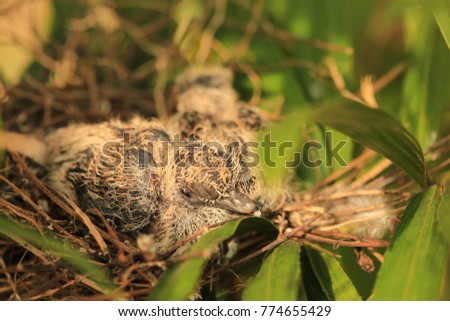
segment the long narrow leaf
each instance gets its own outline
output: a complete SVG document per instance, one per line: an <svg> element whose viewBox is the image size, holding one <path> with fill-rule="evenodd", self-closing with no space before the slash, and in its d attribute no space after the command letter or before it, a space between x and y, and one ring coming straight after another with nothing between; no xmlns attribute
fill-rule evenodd
<svg viewBox="0 0 450 321"><path fill-rule="evenodd" d="M362 300L350 279L344 271L336 259L330 255L326 255L311 248L305 247L306 252L313 271L320 285L323 292L328 300L344 300L351 301L349 300L357 301Z"/></svg>
<svg viewBox="0 0 450 321"><path fill-rule="evenodd" d="M431 12L414 7L406 10L404 19L407 26L406 41L406 48L409 52L408 68L405 73L402 91L402 103L401 118L407 129L414 135L424 148L430 147L436 140L447 107L450 102L450 94L448 87L450 80L449 68L450 64L450 57L449 50L436 25Z"/></svg>
<svg viewBox="0 0 450 321"><path fill-rule="evenodd" d="M450 49L450 4L448 0L433 0L433 13L436 21L445 40L449 49Z"/></svg>
<svg viewBox="0 0 450 321"><path fill-rule="evenodd" d="M242 296L243 300L250 300L271 301L280 300L285 301L298 299L298 294L300 286L300 278L301 274L300 265L300 246L299 242L289 241L280 245L266 257L259 272L250 282L245 289Z"/></svg>
<svg viewBox="0 0 450 321"><path fill-rule="evenodd" d="M450 191L448 187L442 187L443 190L442 195L442 200L440 204L439 203L437 218L438 224L438 228L441 233L446 240L449 247L450 247Z"/></svg>
<svg viewBox="0 0 450 321"><path fill-rule="evenodd" d="M425 167L424 156L421 148L417 141L398 121L388 114L382 111L364 107L363 106L348 104L350 105L341 105L319 108L313 111L310 117L317 122L334 128L349 136L358 142L383 155L406 172L422 186L427 186L428 175Z"/></svg>
<svg viewBox="0 0 450 321"><path fill-rule="evenodd" d="M72 246L66 242L60 240L46 235L42 235L35 231L20 225L0 215L0 233L9 236L14 235L25 241L46 252L50 252L52 256L60 257L74 267L76 271L86 276L95 282L109 292L113 290L115 286L107 274L100 268L91 262L88 256L78 251Z"/></svg>
<svg viewBox="0 0 450 321"><path fill-rule="evenodd" d="M385 256L385 260L380 270L375 286L373 296L374 300L438 300L446 262L447 246L437 227L436 217L444 196L441 187L433 186L426 191L414 197L403 214L395 232L392 242Z"/></svg>

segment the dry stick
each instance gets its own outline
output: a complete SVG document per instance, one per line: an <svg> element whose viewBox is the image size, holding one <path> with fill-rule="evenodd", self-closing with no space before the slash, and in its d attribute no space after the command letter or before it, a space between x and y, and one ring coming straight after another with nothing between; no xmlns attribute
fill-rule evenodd
<svg viewBox="0 0 450 321"><path fill-rule="evenodd" d="M348 241L331 239L319 236L313 234L307 233L307 234L303 236L308 240L314 241L322 243L332 244L334 248L339 248L340 246L351 247L387 247L389 244L389 242L385 240L381 240L359 241Z"/></svg>
<svg viewBox="0 0 450 321"><path fill-rule="evenodd" d="M50 120L52 115L53 97L52 97L48 95L44 95L43 114L40 126L45 128L49 126Z"/></svg>
<svg viewBox="0 0 450 321"><path fill-rule="evenodd" d="M16 284L14 282L9 272L4 272L5 275L8 283L10 286L10 287L12 290L15 300L20 301L21 301L21 299L17 290ZM3 257L0 256L0 268L1 266L3 270L6 270L6 264L4 261Z"/></svg>
<svg viewBox="0 0 450 321"><path fill-rule="evenodd" d="M310 234L313 234L321 236L328 236L341 239L348 239L358 241L366 240L371 241L378 241L378 239L371 238L367 237L364 237L353 234L348 233L336 232L328 231L320 229L315 229L310 231Z"/></svg>
<svg viewBox="0 0 450 321"><path fill-rule="evenodd" d="M222 60L224 63L228 63L233 60L233 55L231 51L227 49L225 45L222 44L219 40L215 39L214 40L212 45L212 49L219 57L221 62Z"/></svg>
<svg viewBox="0 0 450 321"><path fill-rule="evenodd" d="M141 270L138 270L137 273L143 280L142 282L136 283L135 287L140 284L144 285L147 288L153 288L158 282L158 278L155 276L150 272L149 271L145 272Z"/></svg>
<svg viewBox="0 0 450 321"><path fill-rule="evenodd" d="M286 42L290 42L295 41L303 43L310 46L325 50L335 52L339 52L348 55L353 55L353 48L346 46L342 46L314 39L309 39L294 35L286 31L277 28L272 24L267 21L261 23L262 29L268 34L273 37Z"/></svg>
<svg viewBox="0 0 450 321"><path fill-rule="evenodd" d="M326 201L342 199L354 197L359 196L378 196L393 195L397 195L397 193L393 193L386 190L376 189L372 189L370 190L362 190L348 191L340 192L329 195L322 195L315 198L313 199L317 202L322 202Z"/></svg>
<svg viewBox="0 0 450 321"><path fill-rule="evenodd" d="M309 191L304 195L309 195L309 197L314 196L317 192L322 195L327 194L329 195L345 189L351 182L357 178L362 169L362 167L357 167L352 171L348 173L337 181L336 181L331 185L323 187L320 191L321 192L316 191L316 193L313 193Z"/></svg>
<svg viewBox="0 0 450 321"><path fill-rule="evenodd" d="M346 88L345 81L336 64L332 58L328 57L325 61L325 65L327 66L330 76L336 88L342 96L346 98L360 103L366 105L366 102L364 101L359 97L348 90Z"/></svg>
<svg viewBox="0 0 450 321"><path fill-rule="evenodd" d="M320 65L308 60L292 58L290 59L286 59L282 61L272 64L268 66L260 65L262 66L253 66L259 73L270 72L278 71L287 69L292 67L296 67L309 69L314 72L318 75L324 74L328 74L328 70Z"/></svg>
<svg viewBox="0 0 450 321"><path fill-rule="evenodd" d="M10 241L0 240L0 246L7 246L14 245L16 244L12 241ZM1 270L0 272L1 274Z"/></svg>
<svg viewBox="0 0 450 321"><path fill-rule="evenodd" d="M16 153L10 153L20 168L41 191L49 197L52 201L69 214L73 217L81 219L95 239L102 250L106 253L107 251L107 247L104 241L101 237L96 227L92 223L88 216L77 207L73 202L68 200L68 198L61 194L55 191L53 191L44 184L36 177L32 171L26 164L22 157ZM65 203L56 195L58 195L68 201L72 208ZM92 252L92 251L87 244L83 244L86 250Z"/></svg>
<svg viewBox="0 0 450 321"><path fill-rule="evenodd" d="M38 91L47 93L56 99L60 99L66 101L70 101L89 100L89 91L86 89L72 89L69 91L55 88L47 85L41 84L34 80L27 78L27 82ZM13 90L15 95L24 98L28 99L40 105L45 104L45 98L36 94L31 93L21 88L14 88ZM98 90L101 95L108 99L120 99L123 93L113 88L103 87L99 87ZM150 93L147 89L129 88L129 96L135 99L143 97L151 97ZM60 111L64 111L67 109L67 105L60 104L51 107Z"/></svg>
<svg viewBox="0 0 450 321"><path fill-rule="evenodd" d="M34 297L28 298L27 297L27 301L32 301L37 300L53 295L58 292L65 288L81 281L82 277L78 277L57 288L50 289L46 291L43 293L32 296Z"/></svg>
<svg viewBox="0 0 450 321"><path fill-rule="evenodd" d="M130 277L131 273L139 269L144 268L159 267L164 270L165 264L165 263L161 261L162 262L145 262L132 265L127 268L122 274L120 280L121 278L120 284L120 288L124 288L132 281L130 280L129 279L129 275ZM156 279L152 281L156 282L150 286L152 286L152 287L156 284L157 280Z"/></svg>
<svg viewBox="0 0 450 321"><path fill-rule="evenodd" d="M395 168L383 176L380 176L376 178L364 185L365 188L370 188L368 189L377 188L384 188L388 185L392 183L401 179L405 174L406 173L402 172L399 168ZM391 189L391 191L396 191L399 189Z"/></svg>
<svg viewBox="0 0 450 321"><path fill-rule="evenodd" d="M375 151L369 150L368 150L353 160L347 165L349 166L344 167L333 173L313 187L310 192L313 193L324 186L327 185L332 182L335 181L348 172L355 168L360 167L370 158L376 155Z"/></svg>
<svg viewBox="0 0 450 321"><path fill-rule="evenodd" d="M155 103L156 110L159 118L164 119L168 119L168 113L167 109L164 95L164 91L166 87L168 79L168 71L169 58L165 51L163 51L158 54L156 61L155 66L157 73L156 79L156 83L155 87L153 91L153 95Z"/></svg>
<svg viewBox="0 0 450 321"><path fill-rule="evenodd" d="M36 204L21 190L11 182L5 178L1 175L0 174L0 179L4 180L9 186L13 188L16 193L17 193L30 205L40 214L59 232L73 241L74 241L84 248L88 244L79 239L75 237L58 224L48 216L48 214L43 211L41 207ZM10 152L12 156L13 154L13 159L15 153ZM38 228L38 231L42 232L42 230Z"/></svg>
<svg viewBox="0 0 450 321"><path fill-rule="evenodd" d="M394 80L399 76L406 70L407 66L408 65L404 62L400 62L385 74L373 83L373 88L375 93L381 90Z"/></svg>
<svg viewBox="0 0 450 321"><path fill-rule="evenodd" d="M121 249L123 251L124 251L131 254L135 253L135 252L131 247L126 245L118 239L117 239L113 237L109 234L101 229L98 229L98 230L102 237L110 242L115 245L116 245L119 250L119 254Z"/></svg>
<svg viewBox="0 0 450 321"><path fill-rule="evenodd" d="M11 266L7 267L4 269L0 269L0 274L3 273L27 273L46 272L53 272L57 271L57 267L53 265L49 265L49 266L44 265L36 266L34 262L33 263L19 264L15 266ZM17 245L14 243L12 241L10 245ZM24 255L27 253L26 251Z"/></svg>
<svg viewBox="0 0 450 321"><path fill-rule="evenodd" d="M87 88L89 95L90 107L91 111L100 109L99 108L99 101L98 86L95 71L91 64L85 63L87 64L82 65L81 71L86 81Z"/></svg>
<svg viewBox="0 0 450 321"><path fill-rule="evenodd" d="M366 173L362 176L350 184L349 188L352 188L366 185L367 182L374 178L387 168L392 165L391 161L387 159L378 162L378 163Z"/></svg>
<svg viewBox="0 0 450 321"><path fill-rule="evenodd" d="M432 174L433 173L450 164L450 159L446 159L448 160L444 161L441 163L435 166L429 170Z"/></svg>
<svg viewBox="0 0 450 321"><path fill-rule="evenodd" d="M254 70L253 68L248 65L241 62L237 62L237 64L241 70L245 73L251 82L252 83L253 91L252 96L248 104L254 106L258 105L261 99L262 92L261 85L261 80L259 76Z"/></svg>
<svg viewBox="0 0 450 321"><path fill-rule="evenodd" d="M156 72L155 62L154 60L150 60L142 64L134 70L130 76L131 79L139 80L146 79L150 79L150 75Z"/></svg>
<svg viewBox="0 0 450 321"><path fill-rule="evenodd" d="M118 288L112 291L110 290L105 289L100 286L94 281L90 279L85 275L81 275L77 274L75 276L77 279L80 278L80 282L94 290L104 295L104 299L103 300L107 299L118 300L124 300L125 298L124 293Z"/></svg>
<svg viewBox="0 0 450 321"><path fill-rule="evenodd" d="M63 198L72 208L77 215L89 230L92 235L96 241L103 253L108 253L108 248L105 242L100 234L98 229L92 222L88 215L81 210L75 203L63 194L59 193L61 194L59 196Z"/></svg>
<svg viewBox="0 0 450 321"><path fill-rule="evenodd" d="M330 58L324 61L328 68L330 76L336 88L341 94L345 98L358 102L373 108L377 108L377 104L375 98L375 93L382 89L400 75L406 68L406 64L403 62L397 65L374 83L372 83L371 78L364 77L360 87L359 93L355 94L346 89L344 80L334 61ZM364 97L369 98L367 101Z"/></svg>
<svg viewBox="0 0 450 321"><path fill-rule="evenodd" d="M447 144L445 143L450 143L450 135L448 135L438 141L434 144L425 150L424 153L427 154L431 153L439 149L441 146Z"/></svg>
<svg viewBox="0 0 450 321"><path fill-rule="evenodd" d="M0 294L6 293L7 292L11 292L11 289L9 284L5 286L0 286ZM22 287L23 285L26 289L28 285L29 286L33 285L33 280L32 282L31 280L26 282L22 281L21 283Z"/></svg>
<svg viewBox="0 0 450 321"><path fill-rule="evenodd" d="M407 65L405 62L401 62L395 66L380 78L374 82L372 82L371 76L365 76L361 82L360 89L358 95L362 97L365 102L369 103L369 107L378 108L375 97L375 93L381 90L403 73L406 69Z"/></svg>
<svg viewBox="0 0 450 321"><path fill-rule="evenodd" d="M26 194L19 188L13 183L7 179L7 178L0 174L0 179L4 181L7 185L11 187L14 191L16 193L38 213L42 216L48 221L51 222L52 220L48 214L43 211L41 207L38 205Z"/></svg>
<svg viewBox="0 0 450 321"><path fill-rule="evenodd" d="M214 3L216 8L215 8L213 16L210 22L202 34L200 42L199 49L196 56L196 62L200 64L204 64L211 51L212 45L214 41L214 36L217 31L224 21L226 12L227 2L224 0L215 0Z"/></svg>
<svg viewBox="0 0 450 321"><path fill-rule="evenodd" d="M117 246L119 252L118 257L125 254L124 253L125 251L129 253L133 253L134 252L130 247L126 245L121 241L120 240L117 234L111 226L104 216L99 210L95 208L92 208L88 210L87 209L86 213L91 213L98 216L101 219L107 230L107 233L99 228L99 232L103 235L102 236L112 243Z"/></svg>
<svg viewBox="0 0 450 321"><path fill-rule="evenodd" d="M10 128L14 125L18 123L18 119L22 118L22 117L26 116L27 119L33 117L30 117L30 115L38 113L41 109L41 106L37 106L33 105L21 112L17 112L13 115L7 119L3 119L3 128ZM44 104L39 101L43 101L45 100L41 97L36 95L31 94L31 96L28 92L24 91L22 96L21 89L19 88L15 88L11 90L11 94L18 97L19 98L24 98L28 100L30 100L37 104ZM36 97L36 101L35 101L30 97Z"/></svg>
<svg viewBox="0 0 450 321"><path fill-rule="evenodd" d="M345 239L357 241L374 241L376 242L380 240L378 239L371 238L367 237L364 237L357 235L346 233L336 232L317 229L313 229L315 230L310 231L310 234L329 237L335 239ZM377 252L372 248L371 247L367 247L368 252L369 250L381 263L383 260L383 258L381 254ZM305 244L307 244L307 242L305 239Z"/></svg>
<svg viewBox="0 0 450 321"><path fill-rule="evenodd" d="M162 52L160 51L164 48L154 42L148 41L145 33L143 33L142 29L136 25L132 22L128 20L121 18L120 23L124 30L134 41L139 48L152 56L158 56L158 52Z"/></svg>
<svg viewBox="0 0 450 321"><path fill-rule="evenodd" d="M359 94L356 95L360 97L361 97L364 102L365 102L367 106L374 109L378 108L378 104L376 100L374 86L373 88L372 76L370 75L364 75L360 80L360 87Z"/></svg>
<svg viewBox="0 0 450 321"><path fill-rule="evenodd" d="M264 6L264 0L258 0L254 2L251 12L251 15L249 23L247 25L245 33L235 50L235 54L236 60L240 60L244 56L248 49L252 39L254 36L258 28L259 22L261 18Z"/></svg>
<svg viewBox="0 0 450 321"><path fill-rule="evenodd" d="M380 253L374 250L373 248L369 247L367 248L366 249L381 263L385 262L384 261L384 256Z"/></svg>
<svg viewBox="0 0 450 321"><path fill-rule="evenodd" d="M43 231L42 229L33 217L35 213L27 211L3 199L0 199L0 208L2 208L7 211L27 221L37 229L41 235L43 235Z"/></svg>
<svg viewBox="0 0 450 321"><path fill-rule="evenodd" d="M447 159L450 151L450 145L448 146L444 146L432 152L430 156L432 156L431 157L432 164L434 164L438 162L438 161L442 161L442 158ZM432 165L435 166L437 165Z"/></svg>
<svg viewBox="0 0 450 321"><path fill-rule="evenodd" d="M341 256L341 255L333 253L332 252L317 244L310 242L306 240L303 240L303 242L304 244L309 246L313 248L326 254L336 258L340 258Z"/></svg>

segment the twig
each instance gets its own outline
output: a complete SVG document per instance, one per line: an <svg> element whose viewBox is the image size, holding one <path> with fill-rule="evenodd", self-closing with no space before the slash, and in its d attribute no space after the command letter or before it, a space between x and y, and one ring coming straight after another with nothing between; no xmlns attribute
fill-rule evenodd
<svg viewBox="0 0 450 321"><path fill-rule="evenodd" d="M203 64L206 60L210 53L212 45L214 40L214 36L218 29L223 24L226 12L227 2L224 0L214 0L215 8L213 16L210 22L202 34L200 42L200 46L196 56L196 63Z"/></svg>
<svg viewBox="0 0 450 321"><path fill-rule="evenodd" d="M236 60L240 60L244 56L247 51L253 37L258 29L258 25L262 15L264 6L264 0L258 0L254 2L251 12L251 15L249 23L247 25L245 33L235 50L235 56Z"/></svg>
<svg viewBox="0 0 450 321"><path fill-rule="evenodd" d="M290 42L295 41L300 42L313 47L329 51L342 53L348 55L353 55L353 48L346 46L342 46L330 43L315 39L309 39L301 37L280 29L277 29L274 25L267 21L261 23L262 29L267 33L272 36L276 38L285 42Z"/></svg>
<svg viewBox="0 0 450 321"><path fill-rule="evenodd" d="M29 298L27 298L27 300L32 301L41 299L45 297L51 296L64 289L72 285L81 281L83 277L80 277L80 276L68 282L63 285L56 288L50 289L44 292L33 296Z"/></svg>
<svg viewBox="0 0 450 321"><path fill-rule="evenodd" d="M326 254L336 258L340 258L341 256L341 255L333 253L330 251L319 245L315 243L310 242L307 240L302 240L302 241L304 244L309 246L313 248Z"/></svg>
<svg viewBox="0 0 450 321"><path fill-rule="evenodd" d="M403 62L400 62L385 74L373 83L373 88L375 92L377 92L381 90L394 80L405 71L407 67L407 63Z"/></svg>
<svg viewBox="0 0 450 321"><path fill-rule="evenodd" d="M340 246L351 247L388 247L389 243L388 241L384 240L380 240L358 241L351 241L339 240L331 239L315 235L309 233L304 236L307 240L323 243L331 244L335 248L339 248Z"/></svg>
<svg viewBox="0 0 450 321"><path fill-rule="evenodd" d="M376 155L375 151L370 150L366 150L365 152L353 160L345 167L343 167L330 175L326 178L320 182L313 188L310 190L312 194L313 193L325 186L337 180L345 174L354 169L357 168L363 167L367 160Z"/></svg>
<svg viewBox="0 0 450 321"><path fill-rule="evenodd" d="M129 285L130 282L129 277L133 271L144 268L147 268L158 267L164 270L165 268L165 263L160 261L156 262L145 262L129 266L122 274L120 278L121 279L120 284L120 288L124 288ZM157 278L155 278L151 280L154 282L151 286L151 287L155 286L157 282Z"/></svg>
<svg viewBox="0 0 450 321"><path fill-rule="evenodd" d="M42 229L33 217L35 213L27 211L9 202L4 199L0 199L0 207L11 213L16 215L21 218L27 221L35 227L41 235L43 234L43 230Z"/></svg>
<svg viewBox="0 0 450 321"><path fill-rule="evenodd" d="M16 286L10 274L11 273L5 272L4 273L8 282L13 293L14 298L18 301L21 301L21 299ZM0 256L0 267L4 270L6 269L6 265L4 261L3 257Z"/></svg>
<svg viewBox="0 0 450 321"><path fill-rule="evenodd" d="M99 232L98 229L92 222L88 215L81 210L75 203L63 194L59 193L59 196L63 198L72 208L73 210L76 214L78 216L88 229L96 241L103 253L106 254L108 253L108 248L105 242Z"/></svg>
<svg viewBox="0 0 450 321"><path fill-rule="evenodd" d="M68 213L74 217L79 217L78 213L73 209L66 204L57 196L56 192L52 192L51 189L46 186L36 177L32 171L26 164L22 157L16 153L11 153L14 160L15 160L19 167L38 188L46 195L56 204ZM72 234L70 238L85 248L87 251L92 252L87 243L82 242L79 238L73 237ZM63 230L62 233L71 235L64 230ZM95 229L94 233L98 234L98 231ZM91 222L91 229L93 225ZM102 239L103 243L104 245L104 241ZM104 246L106 249L106 244Z"/></svg>

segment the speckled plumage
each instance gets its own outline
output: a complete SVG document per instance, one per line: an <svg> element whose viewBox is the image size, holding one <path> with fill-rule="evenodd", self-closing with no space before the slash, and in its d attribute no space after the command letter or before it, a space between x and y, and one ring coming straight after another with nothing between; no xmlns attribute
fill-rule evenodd
<svg viewBox="0 0 450 321"><path fill-rule="evenodd" d="M184 240L204 227L226 221L245 214L249 215L262 209L275 194L268 193L263 184L258 168L246 162L247 156L241 145L255 138L255 134L261 126L262 120L256 112L239 104L232 86L232 76L229 70L217 67L212 68L190 69L178 79L176 86L178 97L177 113L164 123L156 119L148 120L138 117L126 122L115 120L98 124L78 124L59 129L44 139L48 149L47 165L50 171L48 179L51 185L76 201L84 208L98 208L124 232L154 234L156 252L160 254L170 252Z"/></svg>

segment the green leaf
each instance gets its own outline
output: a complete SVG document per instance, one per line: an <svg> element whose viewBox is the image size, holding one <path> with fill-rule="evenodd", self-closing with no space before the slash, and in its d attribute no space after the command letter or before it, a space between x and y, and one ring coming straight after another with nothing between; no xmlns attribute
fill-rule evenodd
<svg viewBox="0 0 450 321"><path fill-rule="evenodd" d="M449 49L450 49L450 4L448 0L433 0L433 13L436 21Z"/></svg>
<svg viewBox="0 0 450 321"><path fill-rule="evenodd" d="M443 288L441 294L441 300L450 300L450 191L447 186L442 193L443 198L438 208L437 220L438 222L438 229L446 240L448 249L447 252L447 265L446 270L442 284Z"/></svg>
<svg viewBox="0 0 450 321"><path fill-rule="evenodd" d="M304 247L308 256L309 262L324 294L328 300L347 300L345 301L356 300L360 302L361 298L347 274L344 271L337 260L332 256L323 253L308 247Z"/></svg>
<svg viewBox="0 0 450 321"><path fill-rule="evenodd" d="M42 235L36 231L18 224L6 218L0 214L0 233L12 238L16 236L23 240L47 253L50 252L52 256L60 257L74 267L77 271L91 279L103 288L110 292L116 288L114 284L107 274L100 268L91 262L88 256L75 249L75 247L68 243L46 235Z"/></svg>
<svg viewBox="0 0 450 321"><path fill-rule="evenodd" d="M355 256L355 249L347 247L340 247L332 252L338 254L341 256L338 260L340 265L351 280L362 299L363 300L367 300L372 293L373 289L376 279L381 263L377 259L373 260L375 268L374 272L368 273L361 268L358 263ZM332 247L329 249L332 250Z"/></svg>
<svg viewBox="0 0 450 321"><path fill-rule="evenodd" d="M229 222L223 226L213 230L200 238L185 254L199 254L192 258L170 267L163 275L156 286L149 295L149 300L167 301L170 300L187 300L189 296L195 292L197 284L201 276L203 266L213 250L221 243L234 235L249 231L262 230L269 236L276 237L277 231L275 227L268 221L264 219L255 217L249 217Z"/></svg>
<svg viewBox="0 0 450 321"><path fill-rule="evenodd" d="M442 193L442 200L440 204L439 203L437 218L438 224L438 228L441 233L446 240L449 247L450 245L450 191L447 187L443 187L444 191Z"/></svg>
<svg viewBox="0 0 450 321"><path fill-rule="evenodd" d="M373 300L438 300L446 263L447 245L437 228L436 216L444 198L441 186L432 186L426 192L419 194L412 198L408 206L403 214L394 234L392 242L385 255L385 260L381 267L373 292Z"/></svg>
<svg viewBox="0 0 450 321"><path fill-rule="evenodd" d="M406 11L405 17L406 31L406 47L409 52L408 63L408 68L405 73L402 91L402 109L401 118L404 125L418 140L423 148L427 148L435 142L444 117L445 111L450 102L450 92L447 87L450 82L450 72L448 72L450 64L450 56L448 48L435 23L431 13L420 7L413 7Z"/></svg>
<svg viewBox="0 0 450 321"><path fill-rule="evenodd" d="M328 126L340 131L354 139L354 140L383 155L406 172L422 186L425 187L429 178L425 167L424 156L421 148L416 139L394 118L388 114L382 111L369 108L354 104L340 105L319 108L312 111L310 115L311 119L317 122Z"/></svg>
<svg viewBox="0 0 450 321"><path fill-rule="evenodd" d="M303 285L302 289L305 291L304 295L306 295L306 299L310 301L327 301L331 300L327 295L323 289L314 271L309 258L306 252L306 249L302 248L301 259L302 284Z"/></svg>
<svg viewBox="0 0 450 321"><path fill-rule="evenodd" d="M295 162L294 159L294 153L300 149L302 132L304 126L301 121L301 113L293 113L265 131L260 134L260 142L258 150L259 157L261 161L261 166L264 178L267 183L271 185L278 184L284 184L287 176L289 167L293 167Z"/></svg>
<svg viewBox="0 0 450 321"><path fill-rule="evenodd" d="M242 300L275 301L286 301L297 300L300 286L300 278L301 274L300 265L300 243L293 241L287 241L275 248L265 259L261 266L260 270L243 291Z"/></svg>

